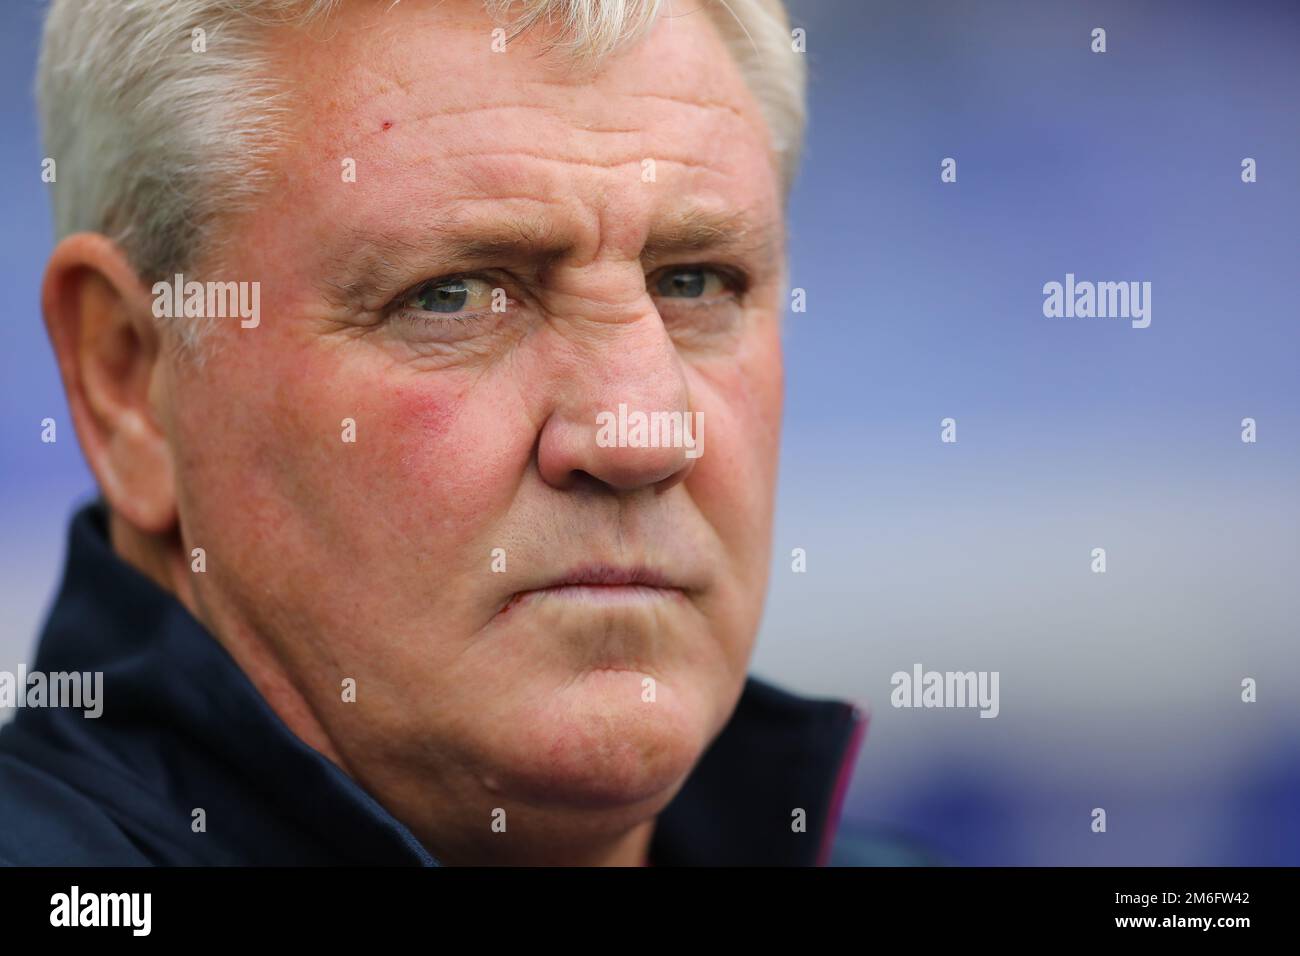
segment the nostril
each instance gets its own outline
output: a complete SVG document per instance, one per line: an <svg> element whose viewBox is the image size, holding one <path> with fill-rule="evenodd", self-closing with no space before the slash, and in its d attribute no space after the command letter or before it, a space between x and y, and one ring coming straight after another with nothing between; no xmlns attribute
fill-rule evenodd
<svg viewBox="0 0 1300 956"><path fill-rule="evenodd" d="M611 487L609 483L585 470L578 469L571 472L567 484L567 490L597 493L608 493Z"/></svg>

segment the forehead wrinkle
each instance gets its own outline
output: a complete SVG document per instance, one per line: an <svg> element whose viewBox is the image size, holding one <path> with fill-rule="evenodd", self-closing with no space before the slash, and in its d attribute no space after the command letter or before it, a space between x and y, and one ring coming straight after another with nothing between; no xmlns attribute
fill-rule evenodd
<svg viewBox="0 0 1300 956"><path fill-rule="evenodd" d="M565 127L564 134L650 134L655 126L646 122L645 110L652 103L683 107L698 113L712 114L717 121L738 122L748 130L765 135L762 118L745 100L739 102L694 95L685 91L652 92L621 84L621 88L602 90L589 83L575 84L531 77L520 77L516 84L538 90L538 96L523 100L507 97L489 102L458 102L420 105L398 120L397 125L410 128L445 120L452 122L478 114L515 110L552 116ZM392 134L377 120L365 122L367 139L372 139ZM550 91L562 90L567 96L558 100ZM628 122L629 117L638 117L640 124ZM495 132L489 142L498 140ZM408 87L407 98L413 98ZM694 117L692 123L705 117ZM400 113L401 106L393 104Z"/></svg>
<svg viewBox="0 0 1300 956"><path fill-rule="evenodd" d="M413 115L403 116L401 125L409 126L504 110L522 110L555 116L570 132L607 133L649 133L653 128L645 124L629 126L617 121L608 126L599 125L591 112L611 113L608 96L589 89L582 92L592 100L575 103L550 103L540 100L516 102L506 101L466 104L455 104L421 109ZM670 94L617 91L614 96L625 96L634 100L649 100L689 107L714 113L721 111L749 128L755 127L755 118L738 105L721 100L710 100ZM383 136L392 133L381 124L368 129L368 137ZM531 85L549 86L553 84L535 83Z"/></svg>
<svg viewBox="0 0 1300 956"><path fill-rule="evenodd" d="M557 106L535 102L497 102L464 106L452 106L421 111L418 115L404 117L401 122L406 126L447 118L501 110L522 110L555 113ZM580 123L570 128L580 132L603 133L642 133L646 131L645 127L614 125L616 126L599 126L592 123ZM367 135L372 137L389 135L392 131L381 126L369 130Z"/></svg>
<svg viewBox="0 0 1300 956"><path fill-rule="evenodd" d="M752 124L753 118L734 104L721 100L708 100L670 94L647 92L631 92L626 94L635 98L669 102L701 109L712 110L723 110L733 114L748 124Z"/></svg>
<svg viewBox="0 0 1300 956"><path fill-rule="evenodd" d="M572 166L602 169L615 169L619 167L634 164L639 164L649 157L657 163L672 164L712 171L721 175L727 175L721 169L696 157L677 157L658 154L647 156L640 152L632 156L601 162L590 159L548 154L542 152L522 149L512 149L493 151L476 151L447 154L439 158L443 160L456 160L522 157L546 162L561 163Z"/></svg>

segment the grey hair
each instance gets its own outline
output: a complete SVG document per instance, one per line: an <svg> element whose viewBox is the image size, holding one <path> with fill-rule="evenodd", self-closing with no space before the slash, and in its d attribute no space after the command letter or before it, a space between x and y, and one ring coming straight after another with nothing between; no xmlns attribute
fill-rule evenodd
<svg viewBox="0 0 1300 956"><path fill-rule="evenodd" d="M216 238L219 215L247 208L267 182L278 133L290 106L268 65L264 33L272 25L306 25L331 13L344 0L52 0L46 21L38 69L37 90L47 155L56 159L59 187L52 193L57 236L83 231L103 233L122 247L135 270L148 282L191 268ZM783 0L695 0L707 8L763 112L778 160L783 196L787 196L798 164L804 129L806 72L803 55L794 51ZM515 7L521 8L508 37L517 36L540 22L561 25L547 44L577 63L594 64L649 31L665 6L665 0L482 0L499 23ZM203 28L205 53L190 53L192 30Z"/></svg>

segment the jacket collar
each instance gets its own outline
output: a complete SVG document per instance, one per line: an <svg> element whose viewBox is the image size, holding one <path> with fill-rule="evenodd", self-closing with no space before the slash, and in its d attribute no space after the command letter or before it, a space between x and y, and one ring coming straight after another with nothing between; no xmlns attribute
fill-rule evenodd
<svg viewBox="0 0 1300 956"><path fill-rule="evenodd" d="M178 601L116 555L107 538L105 505L97 501L80 509L72 521L64 579L40 641L34 669L44 671L103 671L105 708L100 719L85 720L79 712L56 708L20 710L9 746L58 776L94 781L95 797L143 845L152 846L163 856L189 862L329 862L438 865L408 829L339 768L289 730L224 649ZM650 857L652 865L711 864L825 864L841 804L866 721L860 709L840 701L803 699L749 676L733 716L656 823ZM229 847L230 859L195 854L188 808L210 800L215 789L240 808L240 834L200 845ZM791 827L797 809L806 811L806 831ZM178 800L186 809L181 821L171 809Z"/></svg>
<svg viewBox="0 0 1300 956"><path fill-rule="evenodd" d="M651 847L652 865L827 865L845 793L868 722L864 711L846 702L799 697L750 676L730 721L701 759L680 792L659 817ZM803 810L804 829L795 829L797 810Z"/></svg>

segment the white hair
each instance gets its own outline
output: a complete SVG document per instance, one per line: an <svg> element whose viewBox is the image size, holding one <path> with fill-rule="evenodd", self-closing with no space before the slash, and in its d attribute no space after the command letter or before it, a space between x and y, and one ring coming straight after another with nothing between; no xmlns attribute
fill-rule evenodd
<svg viewBox="0 0 1300 956"><path fill-rule="evenodd" d="M152 281L192 267L220 231L213 228L221 213L247 208L264 185L292 91L281 88L268 65L265 33L271 25L305 25L328 14L344 0L52 0L44 30L37 85L47 155L57 160L58 188L52 192L57 236L80 231L102 232L121 246L141 278ZM778 160L783 196L787 196L797 167L804 129L806 72L802 55L794 51L783 0L684 0L705 6L761 107ZM665 6L665 0L482 0L498 22L514 7L521 7L508 39L542 22L561 25L545 45L589 66L648 32ZM204 54L191 54L192 31L203 30Z"/></svg>

